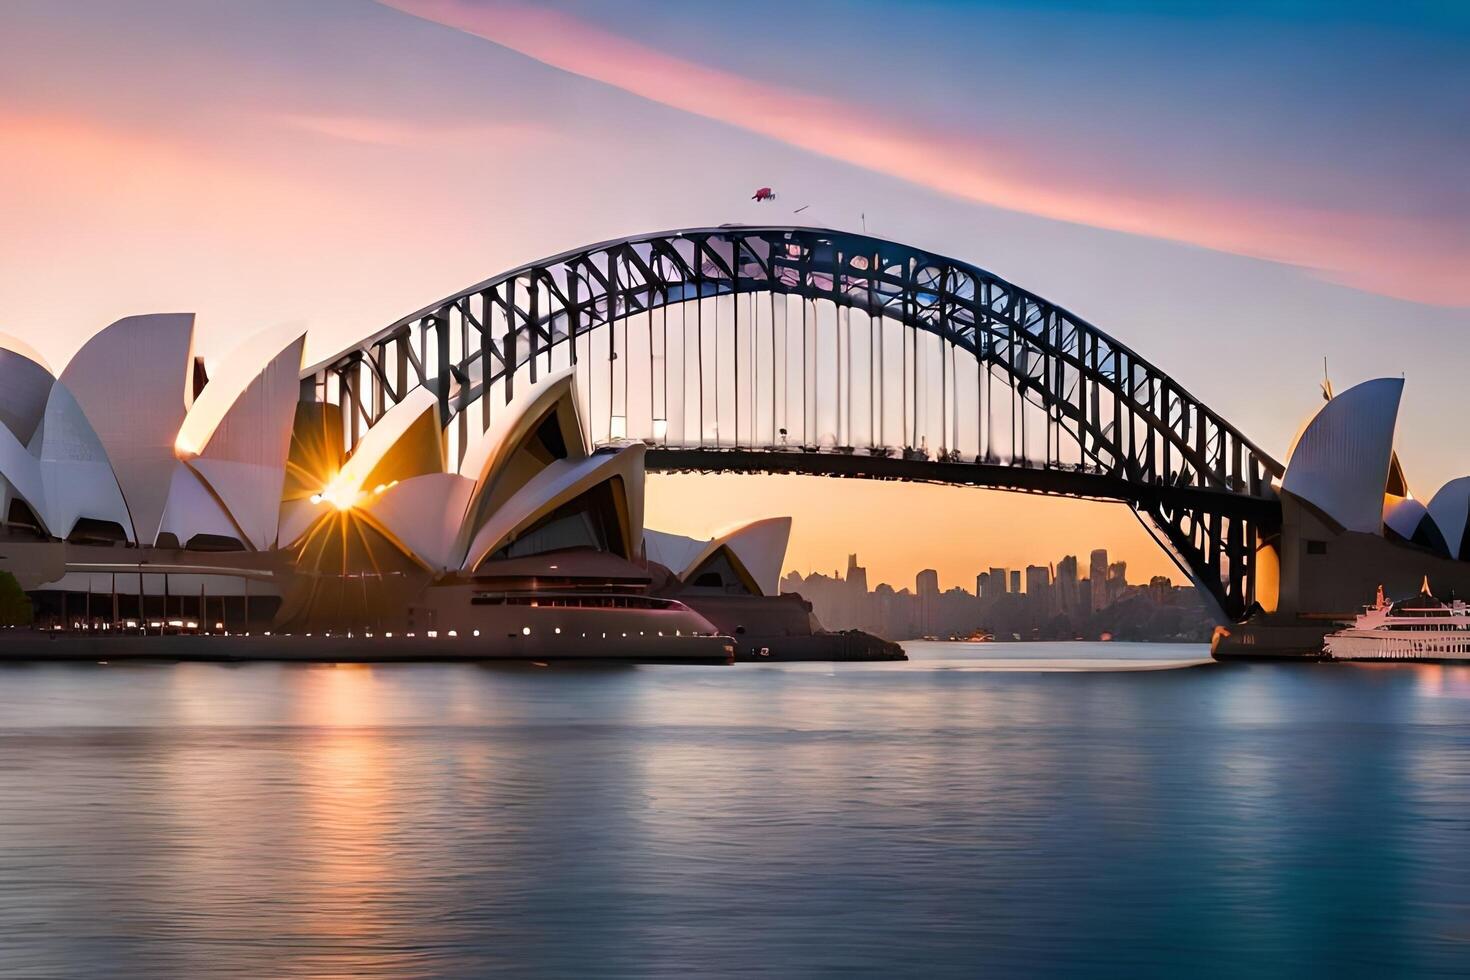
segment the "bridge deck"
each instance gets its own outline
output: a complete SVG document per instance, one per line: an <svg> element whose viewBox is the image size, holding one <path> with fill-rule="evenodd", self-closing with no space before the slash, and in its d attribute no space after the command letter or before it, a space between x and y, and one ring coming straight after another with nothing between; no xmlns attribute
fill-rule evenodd
<svg viewBox="0 0 1470 980"><path fill-rule="evenodd" d="M1280 520L1280 501L1225 491L1141 483L1109 474L1078 468L1028 466L1015 462L944 461L873 455L864 451L821 450L797 448L649 448L646 469L658 472L790 474L957 485L1130 503L1147 507L1151 504L1192 507L1252 520Z"/></svg>

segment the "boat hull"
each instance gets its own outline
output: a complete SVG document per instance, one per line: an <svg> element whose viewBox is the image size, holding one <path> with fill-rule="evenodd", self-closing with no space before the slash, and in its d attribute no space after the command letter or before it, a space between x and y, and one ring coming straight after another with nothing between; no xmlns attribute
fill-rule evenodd
<svg viewBox="0 0 1470 980"><path fill-rule="evenodd" d="M1383 661L1452 662L1470 663L1470 632L1461 632L1457 635L1395 634L1382 631L1346 630L1326 637L1325 652L1331 659L1341 661Z"/></svg>

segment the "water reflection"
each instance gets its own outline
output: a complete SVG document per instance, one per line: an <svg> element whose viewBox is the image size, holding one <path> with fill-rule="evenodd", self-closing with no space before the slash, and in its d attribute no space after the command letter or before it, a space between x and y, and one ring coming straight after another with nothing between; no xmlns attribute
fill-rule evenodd
<svg viewBox="0 0 1470 980"><path fill-rule="evenodd" d="M1453 972L1470 957L1470 859L1463 845L1470 795L1470 668L1265 665L1128 673L951 670L976 656L1053 663L1087 655L1072 648L931 652L909 664L586 671L485 670L472 667L34 667L0 669L0 972L22 976L609 975L797 973L1065 975L1100 965L1115 973L1172 973L1202 961L1221 974ZM1154 650L1121 654L1123 659L1192 660L1197 649Z"/></svg>
<svg viewBox="0 0 1470 980"><path fill-rule="evenodd" d="M1418 682L1418 690L1420 694L1431 697L1439 697L1470 698L1470 669L1460 665L1426 664L1398 665L1412 671Z"/></svg>

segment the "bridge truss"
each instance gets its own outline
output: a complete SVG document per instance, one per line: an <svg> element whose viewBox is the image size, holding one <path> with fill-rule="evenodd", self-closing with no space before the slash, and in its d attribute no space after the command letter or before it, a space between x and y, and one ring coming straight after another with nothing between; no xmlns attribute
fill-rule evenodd
<svg viewBox="0 0 1470 980"><path fill-rule="evenodd" d="M416 386L435 392L453 456L462 455L472 427L484 428L517 390L551 370L575 369L591 440L643 439L652 469L721 472L785 472L978 485L1126 502L1227 620L1243 619L1253 603L1257 541L1279 528L1280 512L1271 483L1283 467L1213 411L1134 351L1059 307L973 265L864 235L804 228L727 226L661 233L591 245L506 272L412 314L305 372L309 397L341 406L349 444Z"/></svg>

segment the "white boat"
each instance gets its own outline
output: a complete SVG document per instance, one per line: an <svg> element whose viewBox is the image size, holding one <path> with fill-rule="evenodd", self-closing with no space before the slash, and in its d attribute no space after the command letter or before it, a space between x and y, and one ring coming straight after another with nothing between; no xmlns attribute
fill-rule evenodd
<svg viewBox="0 0 1470 980"><path fill-rule="evenodd" d="M1443 601L1430 594L1427 578L1420 593L1412 598L1392 603L1386 600L1380 585L1375 603L1364 610L1351 625L1326 637L1324 651L1333 660L1470 662L1470 605L1460 600Z"/></svg>

